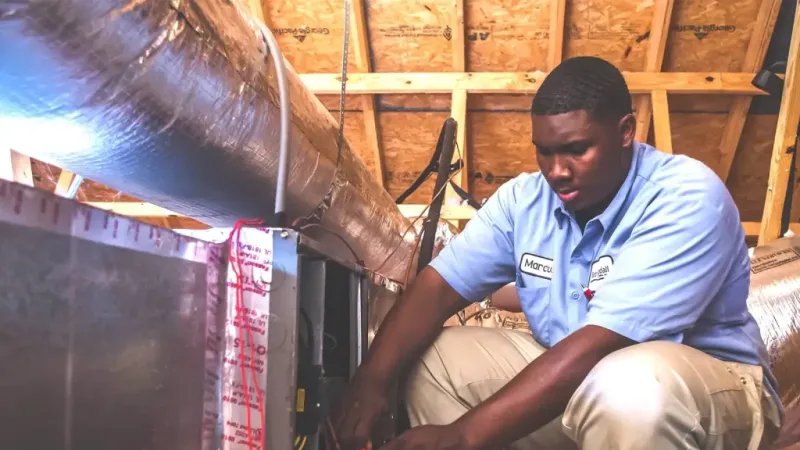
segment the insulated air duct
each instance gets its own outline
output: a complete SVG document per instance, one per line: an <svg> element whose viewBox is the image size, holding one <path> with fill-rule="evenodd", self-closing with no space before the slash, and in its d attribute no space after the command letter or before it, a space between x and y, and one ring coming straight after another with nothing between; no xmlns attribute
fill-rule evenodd
<svg viewBox="0 0 800 450"><path fill-rule="evenodd" d="M237 219L255 218L270 219L274 216L275 189L278 172L279 104L276 74L261 30L236 1L200 0L38 0L16 1L0 0L0 127L0 140L17 150L162 207L218 227L232 226ZM345 144L337 172L337 123L290 67L288 73L292 120L287 210L289 222L318 211L323 226L348 241L365 265L399 281L404 280L416 238L404 218L386 191L374 180L366 167ZM316 229L316 238L336 247L343 258L355 259L333 234Z"/></svg>

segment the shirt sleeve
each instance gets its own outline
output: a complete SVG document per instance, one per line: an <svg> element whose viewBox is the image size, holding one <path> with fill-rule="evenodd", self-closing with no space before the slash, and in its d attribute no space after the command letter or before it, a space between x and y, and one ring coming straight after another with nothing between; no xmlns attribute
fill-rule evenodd
<svg viewBox="0 0 800 450"><path fill-rule="evenodd" d="M506 182L487 201L468 223L462 232L451 241L430 264L445 280L456 291L469 302L479 301L506 284L515 279L514 249L513 244L514 213L524 180L521 176Z"/></svg>
<svg viewBox="0 0 800 450"><path fill-rule="evenodd" d="M718 188L711 194L673 195L656 196L647 207L642 217L623 246L609 275L589 303L586 324L600 326L618 333L638 342L660 339L681 342L685 331L693 327L723 286L734 263L734 255L741 255L739 246L744 244L738 213L729 195Z"/></svg>

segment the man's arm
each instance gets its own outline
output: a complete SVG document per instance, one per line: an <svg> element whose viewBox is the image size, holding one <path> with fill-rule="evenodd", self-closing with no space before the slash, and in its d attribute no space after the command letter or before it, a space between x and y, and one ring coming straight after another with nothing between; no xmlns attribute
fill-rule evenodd
<svg viewBox="0 0 800 450"><path fill-rule="evenodd" d="M514 279L515 271L513 243L513 212L522 179L517 178L501 186L455 239L420 273L388 314L378 331L367 356L352 381L336 419L336 430L344 444L342 448L361 448L393 382L406 372L437 337L445 321L468 303L477 301Z"/></svg>
<svg viewBox="0 0 800 450"><path fill-rule="evenodd" d="M500 390L486 401L457 420L454 424L464 436L468 449L502 448L545 425L563 413L568 402L583 380L597 363L606 356L635 342L623 336L600 327L588 326L570 335L536 359Z"/></svg>
<svg viewBox="0 0 800 450"><path fill-rule="evenodd" d="M359 370L359 375L370 379L363 382L377 383L384 388L395 382L401 371L408 368L433 342L438 335L445 321L454 314L463 308L465 300L448 284L440 274L430 267L426 267L417 276L413 283L387 315L372 343L372 350L368 354Z"/></svg>
<svg viewBox="0 0 800 450"><path fill-rule="evenodd" d="M520 300L516 291L515 282L502 287L491 295L491 306L501 310L516 313L522 312Z"/></svg>

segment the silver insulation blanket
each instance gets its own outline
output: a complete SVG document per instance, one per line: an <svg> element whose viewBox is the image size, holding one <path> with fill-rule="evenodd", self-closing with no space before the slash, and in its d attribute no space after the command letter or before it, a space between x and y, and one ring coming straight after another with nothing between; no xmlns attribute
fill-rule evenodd
<svg viewBox="0 0 800 450"><path fill-rule="evenodd" d="M12 148L162 207L195 218L213 226L230 227L237 219L273 217L278 158L279 118L277 79L260 30L237 1L197 0L0 0L0 123L0 139ZM393 279L403 281L415 238L413 231L401 238L409 224L387 193L345 143L338 173L336 169L338 131L336 121L289 67L292 128L291 157L287 203L289 220L307 216L331 193L321 224L348 241L368 268L376 269L397 249L379 272ZM353 260L352 253L331 234L314 228L307 230L317 239L339 247L343 258Z"/></svg>
<svg viewBox="0 0 800 450"><path fill-rule="evenodd" d="M766 245L755 248L751 259L751 284L748 306L759 325L770 356L773 372L779 384L780 396L785 409L785 418L778 443L779 447L800 441L800 237L791 237L777 240Z"/></svg>

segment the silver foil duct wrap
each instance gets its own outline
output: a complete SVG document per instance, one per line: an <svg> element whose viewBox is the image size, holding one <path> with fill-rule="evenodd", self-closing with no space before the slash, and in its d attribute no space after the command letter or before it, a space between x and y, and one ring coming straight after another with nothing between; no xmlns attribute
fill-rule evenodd
<svg viewBox="0 0 800 450"><path fill-rule="evenodd" d="M754 249L751 261L751 285L748 306L758 323L769 353L773 372L779 384L780 396L785 409L785 418L778 443L779 447L800 441L800 237L787 237Z"/></svg>
<svg viewBox="0 0 800 450"><path fill-rule="evenodd" d="M279 141L279 100L274 67L260 30L237 1L197 0L0 0L0 125L0 135L12 148L162 207L218 227L231 227L237 219L273 217ZM337 122L289 67L292 131L290 172L287 196L289 221L311 214L331 192L320 223L349 242L365 265L395 280L403 280L416 236L411 232L402 237L409 225L390 197L345 143L337 172ZM306 232L341 249L343 259L354 260L350 251L328 232L312 227Z"/></svg>

